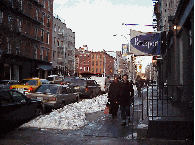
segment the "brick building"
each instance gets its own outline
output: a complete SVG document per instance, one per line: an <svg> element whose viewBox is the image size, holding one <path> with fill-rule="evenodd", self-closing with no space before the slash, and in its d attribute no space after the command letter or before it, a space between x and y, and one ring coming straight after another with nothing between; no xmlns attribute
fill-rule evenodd
<svg viewBox="0 0 195 145"><path fill-rule="evenodd" d="M85 50L81 53L79 53L78 62L78 74L80 75L87 74L103 76L108 76L113 77L114 73L114 58L103 51L99 52L93 52Z"/></svg>
<svg viewBox="0 0 195 145"><path fill-rule="evenodd" d="M29 0L1 0L0 3L0 46L1 54L0 65L2 69L0 73L0 79L13 79L20 80L29 77L35 76L45 78L51 73L52 68L50 62L51 62L52 46L52 28L53 6L53 0L33 0L35 1Z"/></svg>

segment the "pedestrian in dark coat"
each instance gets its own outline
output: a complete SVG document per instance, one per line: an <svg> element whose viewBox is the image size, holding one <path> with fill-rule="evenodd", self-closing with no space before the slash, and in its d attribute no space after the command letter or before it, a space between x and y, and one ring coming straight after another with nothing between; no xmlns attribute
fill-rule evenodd
<svg viewBox="0 0 195 145"><path fill-rule="evenodd" d="M121 111L122 122L121 125L126 125L126 119L127 117L129 123L130 121L130 108L131 102L133 99L134 93L133 86L128 80L128 75L124 74L122 79L123 79L121 83L120 82L120 86L119 88L120 92L119 103Z"/></svg>
<svg viewBox="0 0 195 145"><path fill-rule="evenodd" d="M111 83L109 88L108 97L108 101L110 102L111 110L110 109L110 114L112 114L112 116L113 120L115 116L117 116L118 109L119 107L118 103L119 95L119 82L118 77L115 77L114 80L115 81Z"/></svg>

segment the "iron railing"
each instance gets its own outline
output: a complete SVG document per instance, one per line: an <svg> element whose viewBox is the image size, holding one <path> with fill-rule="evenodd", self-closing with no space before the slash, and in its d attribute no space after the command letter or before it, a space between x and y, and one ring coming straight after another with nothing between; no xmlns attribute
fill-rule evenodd
<svg viewBox="0 0 195 145"><path fill-rule="evenodd" d="M180 85L148 85L147 88L147 115L149 118L150 119L157 119L160 117L181 117L186 114L181 113L180 109L177 108L182 108L187 106L191 106L192 103L193 105L193 98L194 86ZM178 106L179 101L180 102L185 102L182 106Z"/></svg>

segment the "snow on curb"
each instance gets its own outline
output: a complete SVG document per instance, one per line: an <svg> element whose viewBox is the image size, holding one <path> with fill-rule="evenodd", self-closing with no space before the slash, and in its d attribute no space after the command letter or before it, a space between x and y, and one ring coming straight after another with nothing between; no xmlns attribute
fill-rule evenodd
<svg viewBox="0 0 195 145"><path fill-rule="evenodd" d="M67 129L75 130L80 128L87 124L86 118L85 115L87 113L91 113L104 110L107 102L108 101L107 97L107 93L103 95L99 96L92 99L85 99L81 101L78 103L74 103L67 105L63 108L57 109L58 110L54 110L48 115L43 115L36 118L27 123L24 124L20 127L28 127L47 128L58 129L62 130Z"/></svg>

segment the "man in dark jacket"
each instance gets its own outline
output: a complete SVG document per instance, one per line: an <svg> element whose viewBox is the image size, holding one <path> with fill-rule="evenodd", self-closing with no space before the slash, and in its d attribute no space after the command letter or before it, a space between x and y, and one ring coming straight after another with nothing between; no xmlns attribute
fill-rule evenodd
<svg viewBox="0 0 195 145"><path fill-rule="evenodd" d="M119 95L119 84L118 77L117 75L114 79L114 82L111 83L109 88L108 99L109 103L110 101L111 111L110 109L110 114L112 114L112 116L113 120L115 116L117 116L118 109L119 107L118 103Z"/></svg>
<svg viewBox="0 0 195 145"><path fill-rule="evenodd" d="M129 75L125 74L122 79L123 79L121 83L120 82L120 86L119 88L120 92L119 103L121 111L122 122L121 125L126 125L126 119L127 117L129 123L130 121L130 106L131 102L133 99L134 93L133 86L128 80L128 76Z"/></svg>

